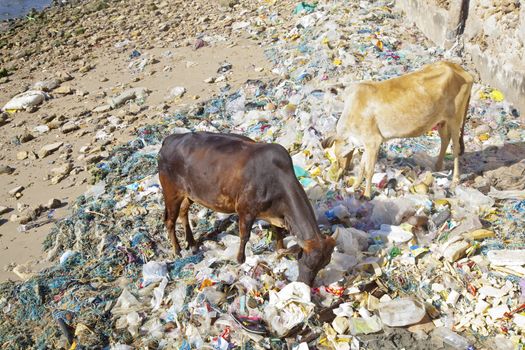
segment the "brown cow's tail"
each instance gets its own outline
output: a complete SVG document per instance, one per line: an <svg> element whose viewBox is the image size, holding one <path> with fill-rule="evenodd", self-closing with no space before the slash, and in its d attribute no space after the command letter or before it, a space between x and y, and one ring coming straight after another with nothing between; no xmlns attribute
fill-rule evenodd
<svg viewBox="0 0 525 350"><path fill-rule="evenodd" d="M330 136L321 141L321 144L323 148L327 148L331 147L334 143L336 139L336 137L334 136Z"/></svg>
<svg viewBox="0 0 525 350"><path fill-rule="evenodd" d="M470 94L469 94L465 108L464 114L463 116L463 120L461 128L460 141L460 155L463 155L465 151L464 136L464 130L467 119L467 114L468 114L470 99Z"/></svg>

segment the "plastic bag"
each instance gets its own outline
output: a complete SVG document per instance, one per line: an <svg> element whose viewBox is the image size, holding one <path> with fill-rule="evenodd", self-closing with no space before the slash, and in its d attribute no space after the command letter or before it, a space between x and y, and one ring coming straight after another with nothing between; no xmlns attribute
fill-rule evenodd
<svg viewBox="0 0 525 350"><path fill-rule="evenodd" d="M495 201L491 198L485 195L479 191L475 189L466 187L461 185L456 187L455 192L456 196L463 202L465 209L475 213L488 210L494 205Z"/></svg>
<svg viewBox="0 0 525 350"><path fill-rule="evenodd" d="M168 276L168 271L166 263L164 263L153 261L151 261L144 265L142 270L143 274L143 280L142 284L144 288L151 283L160 281Z"/></svg>
<svg viewBox="0 0 525 350"><path fill-rule="evenodd" d="M292 282L284 287L281 291L277 292L270 290L270 295L268 304L264 309L264 319L279 336L283 335L291 329L309 318L313 311L315 304L311 303L310 287L302 282Z"/></svg>
<svg viewBox="0 0 525 350"><path fill-rule="evenodd" d="M30 90L22 93L15 96L9 101L6 104L3 108L4 111L11 111L22 110L31 107L39 105L43 102L48 98L47 94L41 91Z"/></svg>

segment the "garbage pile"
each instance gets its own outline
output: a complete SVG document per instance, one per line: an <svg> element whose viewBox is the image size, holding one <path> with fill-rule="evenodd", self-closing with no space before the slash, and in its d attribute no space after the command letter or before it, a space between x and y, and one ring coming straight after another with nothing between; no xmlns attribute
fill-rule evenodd
<svg viewBox="0 0 525 350"><path fill-rule="evenodd" d="M114 150L109 158L92 168L93 187L73 205L71 216L57 223L45 241L45 251L57 264L24 282L10 282L0 285L0 305L4 314L0 323L0 340L4 348L219 349L387 349L468 348L513 349L525 345L525 193L523 152L525 135L517 113L498 90L476 84L473 92L466 129L461 184L452 188L451 171L431 172L439 147L437 131L419 138L390 141L383 146L373 180L375 197L369 201L351 190L352 172L339 181L333 151L320 146L324 135L333 129L343 103L322 84L366 79L385 79L417 69L423 64L452 57L450 53L427 47L418 32L403 25L389 2L379 2L298 4L294 11L295 25L291 31L281 32L270 2L259 9L259 16L238 28L252 34L265 25L269 55L282 79L266 82L249 80L238 92L223 88L222 96L165 117L163 123L141 128L135 140ZM290 151L296 173L314 206L319 225L338 242L330 263L319 273L313 289L296 281L298 270L296 258L277 251L268 225L260 220L254 227L248 246L246 263L239 265L234 261L239 244L237 219L193 205L190 220L202 247L196 256L185 250L182 258L175 258L163 224L164 207L156 170L156 156L163 138L171 133L195 131L238 132L260 141L280 143ZM294 246L294 237L284 239L287 248Z"/></svg>

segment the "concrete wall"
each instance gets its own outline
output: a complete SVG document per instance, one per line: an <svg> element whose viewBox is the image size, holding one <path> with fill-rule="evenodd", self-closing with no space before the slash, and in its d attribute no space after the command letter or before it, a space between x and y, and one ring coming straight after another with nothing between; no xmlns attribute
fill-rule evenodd
<svg viewBox="0 0 525 350"><path fill-rule="evenodd" d="M458 38L463 45L465 54L470 56L477 70L482 81L504 92L507 99L520 111L523 121L525 117L525 4L520 4L520 0L397 0L396 6L405 12L407 19L415 23L425 35L437 45L447 49L451 48Z"/></svg>

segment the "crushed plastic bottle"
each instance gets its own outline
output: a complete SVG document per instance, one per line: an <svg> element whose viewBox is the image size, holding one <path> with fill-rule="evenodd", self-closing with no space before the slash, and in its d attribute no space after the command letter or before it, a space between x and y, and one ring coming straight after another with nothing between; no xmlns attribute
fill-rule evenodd
<svg viewBox="0 0 525 350"><path fill-rule="evenodd" d="M426 314L425 307L419 301L408 298L401 299L397 299L379 304L379 314L382 322L387 325L393 327L402 327L420 322Z"/></svg>
<svg viewBox="0 0 525 350"><path fill-rule="evenodd" d="M434 330L433 335L434 336L440 339L442 339L443 343L448 345L454 349L458 350L462 350L469 349L470 345L467 339L458 334L446 327L439 327Z"/></svg>

